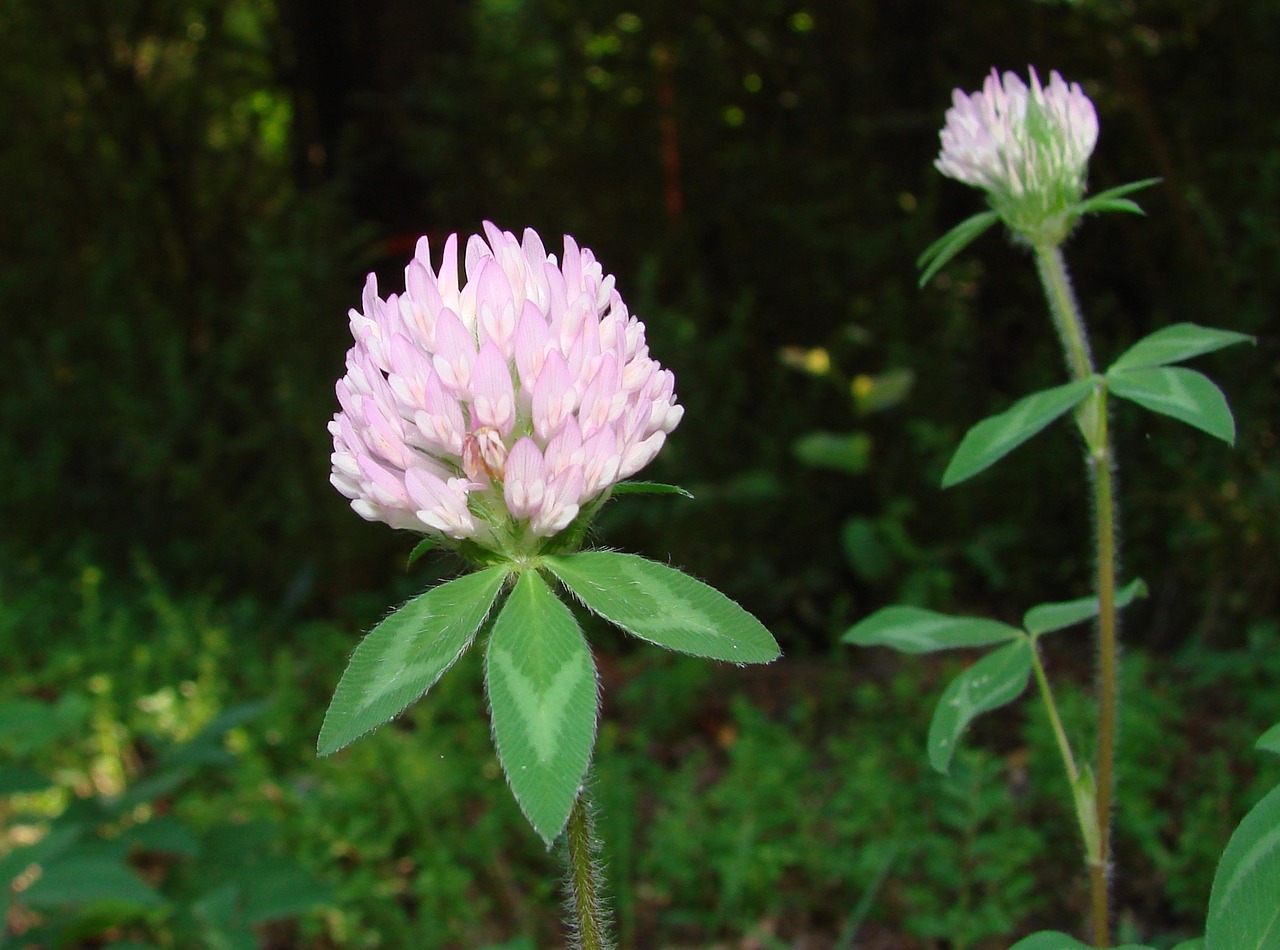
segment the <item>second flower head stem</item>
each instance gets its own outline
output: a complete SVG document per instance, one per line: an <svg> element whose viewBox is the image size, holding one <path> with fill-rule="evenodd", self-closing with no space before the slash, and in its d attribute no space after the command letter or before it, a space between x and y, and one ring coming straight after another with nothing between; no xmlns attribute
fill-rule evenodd
<svg viewBox="0 0 1280 950"><path fill-rule="evenodd" d="M1096 780L1097 851L1086 855L1091 885L1092 934L1095 945L1103 948L1109 944L1109 891L1111 822L1118 697L1118 650L1116 626L1116 524L1113 476L1114 461L1108 428L1106 390L1101 387L1080 406L1076 418L1085 441L1093 498L1096 579L1095 584L1099 605L1098 626L1098 706ZM1035 251L1037 267L1073 380L1086 379L1095 375L1083 319L1073 294L1062 253L1058 246L1036 246Z"/></svg>

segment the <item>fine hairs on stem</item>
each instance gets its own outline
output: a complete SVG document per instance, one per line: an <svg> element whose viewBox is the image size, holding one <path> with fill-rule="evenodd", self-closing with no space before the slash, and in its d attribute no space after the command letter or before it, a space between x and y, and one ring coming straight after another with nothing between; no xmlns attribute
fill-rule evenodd
<svg viewBox="0 0 1280 950"><path fill-rule="evenodd" d="M1087 829L1087 817L1079 813L1086 842L1086 861L1090 878L1092 929L1095 946L1108 946L1110 934L1111 828L1119 694L1119 654L1116 611L1117 529L1115 508L1114 457L1110 438L1106 389L1100 389L1082 404L1075 418L1084 438L1092 492L1096 575L1095 582L1099 608L1097 624L1098 662L1098 724L1095 781L1095 828ZM1062 252L1058 246L1036 246L1036 263L1054 323L1061 338L1069 371L1076 381L1095 375L1084 323L1071 286Z"/></svg>
<svg viewBox="0 0 1280 950"><path fill-rule="evenodd" d="M603 864L599 858L600 842L595 833L594 809L585 784L574 805L566 828L562 853L565 861L565 898L566 924L571 950L612 950L614 944L611 938L608 909L603 896L604 875Z"/></svg>

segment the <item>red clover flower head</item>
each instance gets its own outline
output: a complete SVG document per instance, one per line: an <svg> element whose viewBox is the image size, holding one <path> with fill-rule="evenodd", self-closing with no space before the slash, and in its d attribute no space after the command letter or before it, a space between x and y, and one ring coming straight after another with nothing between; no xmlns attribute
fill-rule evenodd
<svg viewBox="0 0 1280 950"><path fill-rule="evenodd" d="M354 343L336 390L341 408L328 427L334 439L331 481L363 518L421 532L455 546L465 542L510 556L535 553L546 540L564 531L591 503L651 462L684 413L675 400L673 374L649 356L643 323L633 316L591 252L566 235L561 260L547 253L537 232L527 228L521 240L485 221L483 235L471 235L464 250L464 280L459 280L457 235L449 235L438 271L432 268L428 239L422 237L406 270L406 292L379 297L375 275L366 278L362 311L349 311Z"/></svg>
<svg viewBox="0 0 1280 950"><path fill-rule="evenodd" d="M1075 221L1072 209L1085 193L1088 161L1097 142L1099 127L1095 108L1078 83L1068 83L1054 70L1047 86L1042 86L1033 68L1030 72L1030 88L1015 74L1007 71L1002 77L993 69L980 92L969 94L957 89L940 135L942 148L935 165L942 174L985 190L992 206L1019 237L1031 244L1060 244Z"/></svg>

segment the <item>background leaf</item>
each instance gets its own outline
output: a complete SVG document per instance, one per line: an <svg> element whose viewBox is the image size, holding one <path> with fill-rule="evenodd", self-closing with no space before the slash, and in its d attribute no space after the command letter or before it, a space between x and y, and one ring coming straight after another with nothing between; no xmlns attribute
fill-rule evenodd
<svg viewBox="0 0 1280 950"><path fill-rule="evenodd" d="M773 637L755 617L713 588L673 568L634 555L596 551L545 559L548 568L593 612L630 633L663 647L692 655L738 663L766 663L778 658L780 651Z"/></svg>
<svg viewBox="0 0 1280 950"><path fill-rule="evenodd" d="M927 746L930 763L939 772L946 773L963 731L978 716L1012 702L1025 690L1032 666L1031 650L1027 641L1019 641L995 650L966 669L949 684L938 703L930 727Z"/></svg>
<svg viewBox="0 0 1280 950"><path fill-rule="evenodd" d="M798 438L793 445L793 453L799 461L811 467L832 470L855 475L865 472L870 465L871 439L865 432L842 433L812 432Z"/></svg>
<svg viewBox="0 0 1280 950"><path fill-rule="evenodd" d="M1235 424L1225 397L1216 384L1199 372L1181 367L1150 367L1137 369L1127 369L1107 374L1108 387L1113 394L1136 403L1152 411L1180 420L1230 444L1235 441Z"/></svg>
<svg viewBox="0 0 1280 950"><path fill-rule="evenodd" d="M1092 392L1097 384L1094 379L1085 379L1035 393L1020 400L1004 412L981 421L970 429L955 452L943 476L942 487L950 487L983 471L1081 402Z"/></svg>
<svg viewBox="0 0 1280 950"><path fill-rule="evenodd" d="M584 780L594 744L598 709L598 680L590 650L570 610L557 598L535 570L524 570L494 624L486 655L486 679L494 738L501 764L522 811L548 846L562 831Z"/></svg>
<svg viewBox="0 0 1280 950"><path fill-rule="evenodd" d="M906 653L921 654L939 650L980 646L1017 639L1021 633L1015 628L996 621L974 617L953 616L908 606L894 606L880 610L851 627L841 638L843 642L864 646L888 646Z"/></svg>
<svg viewBox="0 0 1280 950"><path fill-rule="evenodd" d="M1259 750L1280 754L1280 723L1277 723L1265 732L1256 742L1255 748Z"/></svg>
<svg viewBox="0 0 1280 950"><path fill-rule="evenodd" d="M1275 788L1246 815L1229 840L1215 874L1210 897L1205 938L1207 950L1280 950L1280 788Z"/></svg>
<svg viewBox="0 0 1280 950"><path fill-rule="evenodd" d="M1254 338L1243 333L1200 326L1194 323L1184 322L1165 327L1141 339L1131 346L1113 363L1108 372L1131 369L1161 366L1182 361L1240 343L1254 342Z"/></svg>
<svg viewBox="0 0 1280 950"><path fill-rule="evenodd" d="M1098 615L1100 609L1098 597L1087 597L1071 601L1041 604L1029 609L1024 616L1023 627L1029 634L1036 635L1066 628ZM1148 593L1147 585L1140 579L1136 579L1116 593L1115 604L1117 610L1127 606L1135 599Z"/></svg>
<svg viewBox="0 0 1280 950"><path fill-rule="evenodd" d="M22 894L23 902L33 907L46 908L79 905L99 901L111 901L143 907L155 906L162 903L162 898L142 881L129 867L120 861L105 857L68 857L44 866L40 875Z"/></svg>
<svg viewBox="0 0 1280 950"><path fill-rule="evenodd" d="M33 769L19 766L0 767L0 797L21 793L39 791L50 787L55 784L54 780Z"/></svg>
<svg viewBox="0 0 1280 950"><path fill-rule="evenodd" d="M493 567L444 583L409 601L376 626L358 645L338 685L319 735L318 750L321 756L330 754L394 717L423 695L468 647L492 605L507 574L505 567Z"/></svg>
<svg viewBox="0 0 1280 950"><path fill-rule="evenodd" d="M1043 931L1024 938L1010 948L1010 950L1092 950L1091 945L1082 942L1064 933L1055 931ZM1129 944L1114 950L1151 950L1151 948L1139 945Z"/></svg>

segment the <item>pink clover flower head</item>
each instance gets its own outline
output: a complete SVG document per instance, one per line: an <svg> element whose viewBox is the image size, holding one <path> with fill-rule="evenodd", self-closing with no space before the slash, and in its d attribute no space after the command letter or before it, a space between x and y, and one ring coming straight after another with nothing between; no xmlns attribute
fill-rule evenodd
<svg viewBox="0 0 1280 950"><path fill-rule="evenodd" d="M985 190L992 205L1014 232L1031 243L1060 243L1074 223L1073 206L1080 201L1086 189L1087 163L1097 143L1099 128L1096 110L1077 82L1068 84L1056 71L1051 72L1048 86L1042 86L1034 69L1030 69L1030 87L1016 74L1007 71L1002 78L994 68L979 92L968 94L957 88L940 135L942 148L934 166L944 175Z"/></svg>
<svg viewBox="0 0 1280 950"><path fill-rule="evenodd" d="M566 235L561 259L547 253L537 232L527 229L522 240L486 222L483 234L467 239L460 273L457 234L445 240L441 265L433 269L428 238L422 237L406 270L406 292L379 297L375 275L367 277L361 310L349 311L354 342L336 389L340 408L329 425L334 444L331 481L362 517L433 536L453 545L471 544L512 557L533 553L605 499L611 487L650 463L684 413L675 400L673 374L649 356L644 325L632 314L592 253Z"/></svg>

